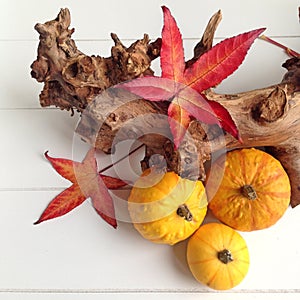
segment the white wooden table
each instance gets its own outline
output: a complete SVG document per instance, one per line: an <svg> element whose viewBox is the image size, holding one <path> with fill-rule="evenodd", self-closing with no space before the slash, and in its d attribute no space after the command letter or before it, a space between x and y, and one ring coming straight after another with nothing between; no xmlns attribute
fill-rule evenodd
<svg viewBox="0 0 300 300"><path fill-rule="evenodd" d="M217 293L197 283L191 275L185 262L185 242L173 247L152 244L141 238L129 223L120 223L117 230L112 229L97 216L88 201L66 216L34 226L34 222L51 199L70 184L53 170L42 155L48 149L52 156L72 158L74 129L79 118L53 108L43 110L39 105L38 96L42 86L30 77L30 64L35 60L39 34L33 30L35 23L53 19L62 7L69 7L72 19L71 27L77 28L73 36L80 50L86 53L108 56L113 43L110 39L110 32L116 32L126 45L148 32L153 40L160 35L162 24L161 4L167 5L175 17L183 35L187 59L192 55L192 49L202 34L206 24L212 14L221 8L223 19L216 33L216 41L259 27L267 27L265 34L300 52L300 28L297 8L300 4L299 0L223 0L209 1L155 0L149 1L133 0L121 1L87 0L83 1L35 0L20 1L14 0L1 0L0 21L0 70L1 74L0 89L0 133L1 137L0 160L0 299L64 299L146 299L237 299L282 299L284 293L285 299L300 299L300 207L290 209L276 225L267 230L242 234L248 243L251 257L250 271L244 281L237 287L227 292ZM288 58L283 51L261 40L257 40L239 70L221 84L217 91L231 93L264 87L280 81L285 71L280 65ZM154 66L159 73L158 63Z"/></svg>

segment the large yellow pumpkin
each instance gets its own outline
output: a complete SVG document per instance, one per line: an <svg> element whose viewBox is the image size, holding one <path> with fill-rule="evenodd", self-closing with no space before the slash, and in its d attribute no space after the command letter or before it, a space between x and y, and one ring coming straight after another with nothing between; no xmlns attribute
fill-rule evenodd
<svg viewBox="0 0 300 300"><path fill-rule="evenodd" d="M247 274L250 262L248 249L245 241L241 235L233 229L223 224L215 223L209 223L200 227L192 236L188 241L187 252L187 261L190 269L193 275L197 280L213 289L220 290L228 290L239 284Z"/></svg>
<svg viewBox="0 0 300 300"><path fill-rule="evenodd" d="M182 178L173 172L161 173L157 173L152 169L147 169L135 183L128 199L128 207L130 216L136 230L145 238L153 242L168 244L172 245L189 237L201 224L207 212L207 201L204 187L201 181L193 181Z"/></svg>
<svg viewBox="0 0 300 300"><path fill-rule="evenodd" d="M277 222L282 216L287 209L290 202L290 184L288 176L279 161L265 152L257 149L252 148L248 149L235 150L227 154L225 164L223 156L216 161L216 165L213 169L210 180L224 174L221 183L216 193L209 202L209 207L215 216L224 223L238 230L245 231L251 231L266 228Z"/></svg>

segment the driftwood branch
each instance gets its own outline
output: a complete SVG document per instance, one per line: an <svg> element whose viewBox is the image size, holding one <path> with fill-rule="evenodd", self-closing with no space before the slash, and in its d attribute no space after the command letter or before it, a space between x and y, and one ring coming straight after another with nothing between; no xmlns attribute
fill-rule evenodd
<svg viewBox="0 0 300 300"><path fill-rule="evenodd" d="M116 34L110 34L115 44L111 50L111 57L106 58L98 56L88 56L78 50L71 36L75 30L69 28L71 22L69 9L62 9L56 19L47 22L43 24L37 23L34 27L40 35L40 42L38 48L38 57L32 64L31 76L39 82L44 82L44 88L40 95L40 103L42 107L54 105L62 109L83 111L89 102L98 94L102 91L120 82L126 81L141 76L154 74L150 67L152 60L159 56L160 52L161 38L151 43L147 34L140 40L138 40L128 47L125 47L119 39Z"/></svg>
<svg viewBox="0 0 300 300"><path fill-rule="evenodd" d="M283 83L261 89L238 94L226 95L217 94L212 91L207 92L207 97L222 104L229 112L237 125L244 144L240 143L230 135L225 133L216 126L209 126L193 120L188 128L189 133L178 150L174 150L167 120L167 108L167 103L155 106L150 102L136 98L129 99L130 95L125 95L123 91L113 92L118 94L111 95L112 92L99 96L83 115L77 131L83 138L100 149L108 153L112 151L112 146L122 140L131 139L138 139L147 146L147 152L143 164L145 168L149 166L149 160L153 159L153 155L159 155L165 159L168 169L173 170L185 177L192 179L205 179L205 170L204 163L210 160L212 153L222 150L229 150L245 147L263 147L281 161L289 176L292 187L292 206L296 206L300 199L300 182L299 178L300 166L300 93L296 92L293 84ZM115 111L111 103L117 99L126 99L126 105L115 103L118 108Z"/></svg>
<svg viewBox="0 0 300 300"><path fill-rule="evenodd" d="M269 87L243 93L228 95L217 94L212 90L206 91L207 97L220 103L227 109L236 123L244 143L242 145L231 136L225 133L217 126L208 126L195 120L191 121L186 138L178 150L174 150L167 120L168 103L152 103L136 97L120 89L107 89L118 83L141 76L152 74L151 61L160 55L161 39L151 43L147 35L126 48L115 34L111 35L115 44L112 48L110 57L88 56L79 51L71 37L74 30L70 28L70 12L64 8L55 20L34 26L40 35L37 60L33 62L31 75L40 82L44 82L44 88L40 95L40 102L42 106L54 105L62 109L81 111L82 117L76 132L85 140L107 153L113 152L116 142L127 139L137 139L146 145L145 159L141 162L143 168L164 162L169 170L173 170L185 177L205 180L205 163L210 161L211 155L225 148L229 150L242 147L263 147L281 161L289 176L292 188L292 196L291 203L293 207L300 203L300 91L300 58L289 59L283 66L288 70L282 82ZM221 18L221 13L217 12L211 19L200 42L195 47L194 56L186 65L192 64L201 55L211 47L215 30Z"/></svg>

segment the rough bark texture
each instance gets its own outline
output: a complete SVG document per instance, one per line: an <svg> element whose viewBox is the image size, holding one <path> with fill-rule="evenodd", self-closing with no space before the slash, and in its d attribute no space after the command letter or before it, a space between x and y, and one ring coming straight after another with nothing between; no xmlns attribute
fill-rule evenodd
<svg viewBox="0 0 300 300"><path fill-rule="evenodd" d="M194 54L193 58L186 62L186 67L188 67L194 63L199 57L212 47L214 35L217 28L222 18L222 15L220 9L218 12L213 15L209 21L202 37L199 43L195 46L194 50Z"/></svg>
<svg viewBox="0 0 300 300"><path fill-rule="evenodd" d="M146 155L141 166L145 168L149 166L149 162L155 154L158 164L157 155L165 158L168 170L173 170L185 177L192 179L205 179L205 162L210 160L211 154L224 149L229 150L244 147L263 147L281 161L289 176L292 187L292 196L291 205L296 206L300 199L300 183L299 179L300 165L300 93L296 92L293 84L284 83L262 89L231 95L221 95L209 90L207 97L220 103L229 111L238 128L244 143L242 145L230 135L225 133L216 126L209 126L194 120L190 123L189 134L182 143L178 150L174 150L166 117L161 117L167 114L167 105L158 105L142 100L133 99L123 106L117 103L118 110L114 110L109 105L118 99L128 99L129 96L120 95L120 90L118 95L101 97L101 101L95 101L83 115L77 131L82 136L97 148L109 153L113 144L125 139L138 139L147 146ZM109 112L110 117L106 118Z"/></svg>
<svg viewBox="0 0 300 300"><path fill-rule="evenodd" d="M44 82L44 88L40 95L40 103L42 107L54 105L62 109L82 111L87 105L97 94L105 89L118 83L141 76L154 74L150 66L152 60L159 56L161 41L159 38L151 44L147 33L142 39L135 42L128 48L123 45L116 34L110 34L115 44L111 50L111 57L105 58L98 56L88 56L78 50L73 39L70 38L75 29L69 29L71 20L69 9L62 9L55 20L50 21L43 24L37 23L34 27L40 35L40 42L38 48L38 56L31 66L32 69L31 74L38 82Z"/></svg>
<svg viewBox="0 0 300 300"><path fill-rule="evenodd" d="M119 89L106 89L120 82L148 74L152 74L151 63L160 53L160 38L151 44L147 35L127 48L120 42L116 35L112 35L115 45L112 49L112 57L87 56L78 50L71 36L74 30L69 30L70 16L68 9L63 9L55 20L35 25L40 35L37 60L32 64L32 76L40 82L44 82L44 88L40 96L41 106L53 105L69 110L75 109L83 113L77 132L88 142L107 153L113 152L115 143L125 139L138 139L146 145L145 159L141 162L143 169L153 164L165 166L184 177L205 180L206 164L211 159L211 155L225 148L229 150L242 147L263 147L281 161L289 176L292 188L291 206L300 204L300 183L299 179L300 169L300 66L299 58L292 58L283 65L287 70L282 82L262 89L231 95L216 94L211 90L206 91L207 97L220 103L229 111L238 128L244 143L242 144L216 126L209 126L192 119L189 128L189 133L178 150L174 150L167 120L167 111L168 103L152 103L135 97ZM189 66L201 55L211 47L215 30L221 18L220 11L211 18L200 43L195 47L194 58L187 62ZM96 97L101 91L105 91Z"/></svg>

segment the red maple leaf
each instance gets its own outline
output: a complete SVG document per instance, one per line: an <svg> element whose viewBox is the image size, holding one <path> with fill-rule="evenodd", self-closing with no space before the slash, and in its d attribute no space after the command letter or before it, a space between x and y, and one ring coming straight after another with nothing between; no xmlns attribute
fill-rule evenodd
<svg viewBox="0 0 300 300"><path fill-rule="evenodd" d="M185 62L182 38L177 24L170 11L167 7L163 6L164 22L162 33L161 58L161 67L162 73L161 77L146 77L135 79L129 82L118 85L147 100L154 101L171 101L168 109L169 121L170 127L173 135L175 147L177 148L184 136L190 121L191 116L205 123L212 124L218 124L225 130L241 141L237 128L228 111L221 105L214 101L209 101L201 92L209 88L217 85L234 72L242 63L250 47L254 41L264 30L264 28L250 31L231 38L226 39L213 47L201 56L191 65L185 69ZM192 90L197 91L198 95L195 94Z"/></svg>
<svg viewBox="0 0 300 300"><path fill-rule="evenodd" d="M117 227L117 221L116 223L113 201L107 189L116 189L126 185L127 183L119 179L100 174L97 169L97 162L95 158L95 152L93 148L86 154L84 159L81 163L69 159L55 158L50 157L47 152L44 154L53 167L59 174L73 183L70 187L66 189L53 199L48 205L38 220L33 224L38 224L44 221L64 215L83 203L87 198L91 198L93 206L98 214L109 224L115 228Z"/></svg>

